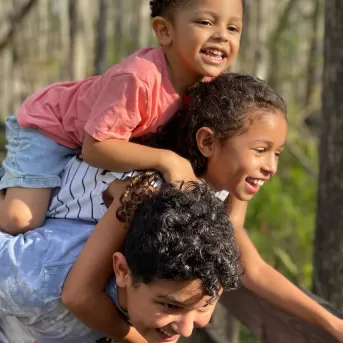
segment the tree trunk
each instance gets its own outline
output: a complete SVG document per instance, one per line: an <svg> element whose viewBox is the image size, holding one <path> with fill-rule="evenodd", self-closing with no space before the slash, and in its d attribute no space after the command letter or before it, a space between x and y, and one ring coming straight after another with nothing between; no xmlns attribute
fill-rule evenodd
<svg viewBox="0 0 343 343"><path fill-rule="evenodd" d="M306 86L305 101L305 106L307 107L311 105L315 91L318 86L317 79L318 58L319 36L319 24L320 18L321 0L315 0L313 6L314 6L313 10L312 19L312 28L310 45L308 57L308 64L307 68L308 70L308 74Z"/></svg>
<svg viewBox="0 0 343 343"><path fill-rule="evenodd" d="M70 4L70 20L71 51L72 77L75 80L79 80L84 79L87 75L87 57L89 53L87 40L89 39L86 34L86 22L88 6L88 2L79 0L72 0Z"/></svg>
<svg viewBox="0 0 343 343"><path fill-rule="evenodd" d="M324 67L322 118L320 148L320 169L316 232L314 262L314 292L331 303L339 309L343 309L343 187L343 87L343 2L339 0L325 0L325 7Z"/></svg>
<svg viewBox="0 0 343 343"><path fill-rule="evenodd" d="M107 22L109 5L108 0L99 0L99 14L97 24L97 37L95 60L95 74L101 74L106 71L107 65Z"/></svg>

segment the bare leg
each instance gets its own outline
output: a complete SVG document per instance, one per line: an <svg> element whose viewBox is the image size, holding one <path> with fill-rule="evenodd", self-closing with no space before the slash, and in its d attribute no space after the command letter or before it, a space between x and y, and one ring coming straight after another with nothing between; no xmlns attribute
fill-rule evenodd
<svg viewBox="0 0 343 343"><path fill-rule="evenodd" d="M3 231L13 235L19 234L41 226L44 222L51 194L52 188L21 188L15 187L13 188L7 188L6 193L2 192L0 194L0 229Z"/></svg>

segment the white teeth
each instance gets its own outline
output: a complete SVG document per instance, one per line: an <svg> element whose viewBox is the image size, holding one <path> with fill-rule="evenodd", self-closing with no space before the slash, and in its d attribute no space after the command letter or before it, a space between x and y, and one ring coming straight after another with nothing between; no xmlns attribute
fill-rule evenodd
<svg viewBox="0 0 343 343"><path fill-rule="evenodd" d="M213 49L208 49L205 51L213 54L216 55L223 57L224 53L221 51Z"/></svg>
<svg viewBox="0 0 343 343"><path fill-rule="evenodd" d="M165 330L161 328L159 330L166 335L170 337L175 335L175 333L172 333Z"/></svg>
<svg viewBox="0 0 343 343"><path fill-rule="evenodd" d="M261 186L263 185L265 181L256 179L251 179L251 182L256 185Z"/></svg>

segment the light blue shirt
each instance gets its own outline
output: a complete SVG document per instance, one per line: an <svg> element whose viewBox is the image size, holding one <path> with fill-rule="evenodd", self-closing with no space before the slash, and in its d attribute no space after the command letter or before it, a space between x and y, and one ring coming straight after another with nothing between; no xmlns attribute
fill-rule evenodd
<svg viewBox="0 0 343 343"><path fill-rule="evenodd" d="M48 219L42 227L14 237L1 232L0 233L0 343L32 343L36 340L40 343L88 343L100 338L100 334L88 328L71 314L64 306L60 300L63 283L69 271L89 236L94 228L94 223L82 221L57 219ZM107 288L109 294L118 306L118 300L116 284L113 277Z"/></svg>

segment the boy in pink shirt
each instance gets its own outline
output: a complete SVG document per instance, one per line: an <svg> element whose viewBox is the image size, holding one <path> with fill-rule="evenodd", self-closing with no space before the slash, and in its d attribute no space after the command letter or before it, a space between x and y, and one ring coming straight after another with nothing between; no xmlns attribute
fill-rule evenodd
<svg viewBox="0 0 343 343"><path fill-rule="evenodd" d="M243 22L243 0L151 0L150 4L153 30L161 47L143 49L130 56L121 63L112 67L102 75L75 82L55 84L34 94L25 101L19 110L17 117L11 116L7 121L8 154L3 163L5 173L0 182L0 189L6 189L6 193L0 193L0 230L15 234L40 226L44 220L52 189L60 185L60 174L69 158L82 147L83 158L90 164L99 168L116 171L155 169L161 172L167 181L188 180L195 178L190 163L171 151L151 148L129 142L130 138L154 131L171 118L178 108L180 101L188 88L207 77L212 78L218 76L230 66L238 53Z"/></svg>

